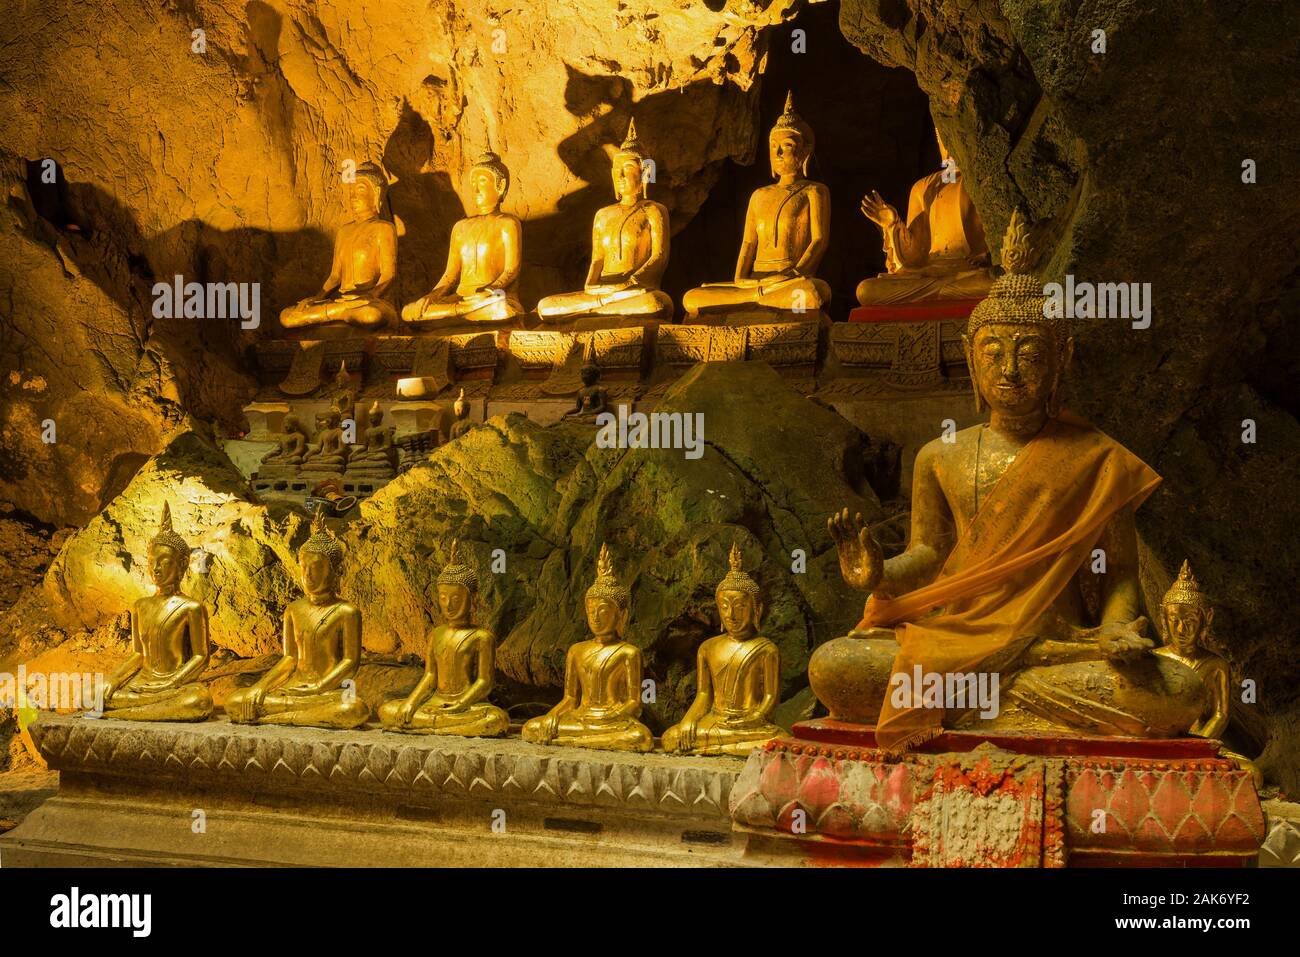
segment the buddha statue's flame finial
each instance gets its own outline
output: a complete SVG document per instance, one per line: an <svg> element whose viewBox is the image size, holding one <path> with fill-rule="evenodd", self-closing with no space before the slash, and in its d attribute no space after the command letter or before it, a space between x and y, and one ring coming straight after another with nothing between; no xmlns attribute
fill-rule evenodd
<svg viewBox="0 0 1300 957"><path fill-rule="evenodd" d="M437 579L438 584L460 584L472 590L477 589L478 583L477 575L474 568L461 559L458 539L453 538L449 551L447 561Z"/></svg>
<svg viewBox="0 0 1300 957"><path fill-rule="evenodd" d="M760 593L758 583L743 569L743 558L738 540L734 540L728 556L729 571L719 584L716 590L738 590L756 596Z"/></svg>
<svg viewBox="0 0 1300 957"><path fill-rule="evenodd" d="M321 503L317 507L311 523L311 535L300 549L301 554L320 554L326 556L336 572L341 565L343 556L343 546L335 539L325 522L325 504Z"/></svg>
<svg viewBox="0 0 1300 957"><path fill-rule="evenodd" d="M639 151L640 146L637 137L634 117L629 119L629 126L625 137L620 147L621 151L628 152Z"/></svg>
<svg viewBox="0 0 1300 957"><path fill-rule="evenodd" d="M164 500L158 531L149 544L153 546L167 546L187 556L190 550L186 542L173 528L169 502Z"/></svg>
<svg viewBox="0 0 1300 957"><path fill-rule="evenodd" d="M1006 272L995 280L986 298L976 305L968 320L967 335L972 342L978 330L985 325L992 323L1041 326L1051 332L1058 349L1064 348L1068 338L1068 329L1062 316L1051 314L1042 283L1029 272L1034 254L1031 241L1031 226L1017 208L1013 213L1004 237L1001 259Z"/></svg>
<svg viewBox="0 0 1300 957"><path fill-rule="evenodd" d="M793 91L788 89L783 111L784 114L794 114L793 99Z"/></svg>
<svg viewBox="0 0 1300 957"><path fill-rule="evenodd" d="M1001 251L1001 263L1007 274L1023 274L1028 272L1032 261L1032 248L1030 240L1030 226L1017 207L1013 212L1006 231Z"/></svg>
<svg viewBox="0 0 1300 957"><path fill-rule="evenodd" d="M1182 565L1177 577L1162 599L1162 605L1177 604L1184 604L1202 608L1206 607L1206 598L1191 570L1189 561L1185 560Z"/></svg>
<svg viewBox="0 0 1300 957"><path fill-rule="evenodd" d="M630 601L630 590L619 584L615 574L612 556L607 543L603 543L598 556L596 579L585 595L589 598L612 599L622 608L626 608Z"/></svg>
<svg viewBox="0 0 1300 957"><path fill-rule="evenodd" d="M382 411L380 407L377 397L373 402L368 412L373 415Z"/></svg>

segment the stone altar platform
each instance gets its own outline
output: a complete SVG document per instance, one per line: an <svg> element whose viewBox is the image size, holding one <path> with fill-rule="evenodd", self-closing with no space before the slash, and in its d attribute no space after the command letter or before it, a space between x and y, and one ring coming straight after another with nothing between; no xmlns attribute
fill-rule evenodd
<svg viewBox="0 0 1300 957"><path fill-rule="evenodd" d="M731 791L730 806L735 827L751 835L749 850L792 864L958 867L1165 866L1244 866L1254 861L1265 839L1265 819L1250 773L1218 756L1218 742L1201 739L1154 740L949 732L899 759L876 748L872 729L823 718L795 725L793 737L778 739L752 754Z"/></svg>
<svg viewBox="0 0 1300 957"><path fill-rule="evenodd" d="M36 747L61 778L59 791L0 841L5 866L295 865L300 866L719 866L743 864L743 841L732 833L726 802L743 761L733 758L696 758L537 746L519 740L406 735L374 730L347 732L232 724L224 719L192 724L147 723L46 714L30 727Z"/></svg>

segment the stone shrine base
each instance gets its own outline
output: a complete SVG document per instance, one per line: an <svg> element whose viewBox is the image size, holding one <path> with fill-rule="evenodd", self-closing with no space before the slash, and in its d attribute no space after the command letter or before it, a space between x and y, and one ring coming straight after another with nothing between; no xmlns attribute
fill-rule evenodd
<svg viewBox="0 0 1300 957"><path fill-rule="evenodd" d="M1160 740L948 732L901 758L891 758L876 746L873 729L824 718L795 725L793 737L775 740L751 756L730 794L734 826L751 834L750 852L762 851L789 864L911 865L928 867L1197 866L1243 866L1255 861L1265 836L1265 818L1250 773L1217 756L1218 742L1194 738Z"/></svg>
<svg viewBox="0 0 1300 957"><path fill-rule="evenodd" d="M67 715L44 715L30 730L48 766L61 772L60 790L0 840L4 866L155 866L238 865L345 866L711 866L742 864L743 839L733 834L727 807L729 791L743 762L733 758L689 758L535 746L516 739L483 739L236 725L222 719L192 724L155 724Z"/></svg>
<svg viewBox="0 0 1300 957"><path fill-rule="evenodd" d="M277 865L304 866L1097 866L1240 866L1254 862L1265 839L1265 820L1250 773L1217 756L1217 743L1200 739L1144 740L950 732L898 760L877 749L871 729L825 719L795 725L795 734L752 752L747 761L535 746L514 738L484 739L234 725L225 720L165 725L47 714L31 727L33 741L51 769L61 773L60 790L0 841L5 866ZM1268 863L1286 865L1295 852L1279 830Z"/></svg>

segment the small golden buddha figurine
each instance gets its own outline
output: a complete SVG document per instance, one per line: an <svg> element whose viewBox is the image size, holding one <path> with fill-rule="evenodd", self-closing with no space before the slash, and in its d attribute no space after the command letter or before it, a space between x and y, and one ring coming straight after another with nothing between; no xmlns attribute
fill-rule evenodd
<svg viewBox="0 0 1300 957"><path fill-rule="evenodd" d="M1210 632L1214 614L1191 571L1189 563L1184 561L1177 578L1163 598L1161 605L1161 621L1165 644L1154 653L1174 659L1191 668L1201 677L1206 689L1204 710L1199 719L1190 729L1191 734L1217 740L1227 728L1229 717L1228 689L1230 674L1227 661L1205 648L1204 641Z"/></svg>
<svg viewBox="0 0 1300 957"><path fill-rule="evenodd" d="M698 321L703 313L738 322L800 318L817 319L832 297L829 285L815 275L829 241L830 196L826 186L806 179L806 167L815 145L813 130L793 111L793 98L789 93L783 113L769 135L771 171L777 182L752 193L745 218L744 234L733 283L709 283L687 292L682 302L688 321Z"/></svg>
<svg viewBox="0 0 1300 957"><path fill-rule="evenodd" d="M468 178L475 214L459 220L453 227L445 271L429 294L402 308L402 316L405 321L423 326L486 322L505 322L525 313L516 292L522 259L522 226L517 217L499 209L511 183L509 170L495 153L487 151L472 166Z"/></svg>
<svg viewBox="0 0 1300 957"><path fill-rule="evenodd" d="M586 612L593 639L574 643L566 655L564 697L547 714L527 721L522 730L523 740L535 743L605 749L649 752L653 747L653 734L640 722L642 661L640 649L622 639L630 611L630 591L617 582L607 544L600 547L596 580L586 593Z"/></svg>
<svg viewBox="0 0 1300 957"><path fill-rule="evenodd" d="M349 477L391 478L396 474L397 460L397 450L393 440L394 427L382 425L384 414L376 399L368 411L368 426L363 434L365 441L363 445L355 446L350 450L347 461L347 473Z"/></svg>
<svg viewBox="0 0 1300 957"><path fill-rule="evenodd" d="M578 393L574 409L565 415L565 419L590 419L594 422L594 417L608 410L608 391L599 384L601 372L596 364L593 340L588 339L584 363L578 372L582 386Z"/></svg>
<svg viewBox="0 0 1300 957"><path fill-rule="evenodd" d="M658 286L668 261L670 233L667 207L648 199L643 167L647 157L636 137L635 124L631 121L627 136L613 158L612 176L618 201L597 211L592 226L592 258L583 291L546 296L537 304L537 312L545 326L594 316L641 321L672 318L673 302Z"/></svg>
<svg viewBox="0 0 1300 957"><path fill-rule="evenodd" d="M225 705L226 712L236 723L259 723L347 729L362 726L369 717L369 708L356 692L355 681L361 654L361 614L357 608L336 595L343 554L342 546L326 528L323 505L316 512L310 537L299 550L304 596L287 605L283 623L283 656L255 685L232 692Z"/></svg>
<svg viewBox="0 0 1300 957"><path fill-rule="evenodd" d="M1029 274L1028 226L1014 214L1003 247L1004 274L971 314L964 341L978 409L991 408L990 421L929 442L919 451L914 468L910 537L906 551L887 560L860 516L836 515L827 522L846 584L870 595L855 631L817 647L809 662L810 687L836 719L876 723L876 740L889 751L904 751L952 727L1170 738L1184 734L1202 715L1204 684L1194 670L1174 658L1155 654L1141 607L1134 512L1159 484L1160 477L1119 443L1061 406L1062 385L1074 344L1064 320L1046 316L1042 283ZM1106 554L1106 572L1095 576L1100 592L1100 614L1091 613L1079 582L1090 574L1096 547Z"/></svg>
<svg viewBox="0 0 1300 957"><path fill-rule="evenodd" d="M990 264L990 256L981 219L961 180L960 171L953 168L945 180L945 171L936 172L916 182L910 192L907 221L875 191L862 199L862 213L882 229L887 272L860 282L856 292L860 305L878 305L944 299L981 298L987 295L994 279ZM935 134L946 169L953 163L936 128Z"/></svg>
<svg viewBox="0 0 1300 957"><path fill-rule="evenodd" d="M172 528L169 504L164 501L159 531L148 546L148 568L156 588L156 594L136 600L131 613L132 654L110 677L104 688L103 712L113 718L147 721L200 721L212 716L213 702L207 686L197 680L208 665L210 650L207 607L178 591L190 558L189 546Z"/></svg>
<svg viewBox="0 0 1300 957"><path fill-rule="evenodd" d="M664 751L707 755L722 754L743 755L782 732L769 718L779 699L779 651L773 642L757 633L763 610L758 584L743 569L739 546L733 543L729 557L730 570L716 588L716 599L724 633L702 642L697 655L697 696L681 721L663 733Z"/></svg>
<svg viewBox="0 0 1300 957"><path fill-rule="evenodd" d="M473 568L460 560L457 541L453 540L447 563L437 579L438 604L444 621L429 631L425 673L407 698L391 700L379 708L379 718L385 729L399 732L487 737L504 736L510 723L506 712L488 701L495 674L495 636L488 630L472 624L472 608L479 581Z"/></svg>
<svg viewBox="0 0 1300 957"><path fill-rule="evenodd" d="M278 438L278 447L265 455L259 462L259 472L284 471L295 472L302 464L308 445L309 440L306 431L297 416L290 414L284 418L284 431Z"/></svg>
<svg viewBox="0 0 1300 957"><path fill-rule="evenodd" d="M453 405L455 420L450 430L449 440L457 439L473 428L475 424L469 417L469 404L465 396L465 391L462 387Z"/></svg>
<svg viewBox="0 0 1300 957"><path fill-rule="evenodd" d="M396 310L384 297L395 276L396 264L397 234L394 224L380 217L380 211L388 181L382 169L372 161L356 168L354 181L348 185L348 201L354 216L353 221L343 226L335 239L331 271L319 293L283 310L279 319L283 328L290 329L336 322L367 329L378 328L396 319Z"/></svg>
<svg viewBox="0 0 1300 957"><path fill-rule="evenodd" d="M341 425L341 415L336 407L316 415L317 432L313 442L308 445L302 461L302 470L313 472L342 473L346 469L348 449L343 440Z"/></svg>

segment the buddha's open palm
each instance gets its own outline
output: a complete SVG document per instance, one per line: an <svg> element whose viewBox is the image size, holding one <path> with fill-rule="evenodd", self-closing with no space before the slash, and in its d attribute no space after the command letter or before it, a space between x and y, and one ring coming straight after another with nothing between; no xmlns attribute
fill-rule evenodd
<svg viewBox="0 0 1300 957"><path fill-rule="evenodd" d="M845 508L842 512L832 515L827 523L828 530L837 548L842 578L850 587L863 592L871 592L879 583L884 573L884 557L882 549L872 536L859 513L850 518L849 510Z"/></svg>
<svg viewBox="0 0 1300 957"><path fill-rule="evenodd" d="M880 226L887 229L899 222L899 215L896 209L886 202L883 199L877 191L873 192L863 197L861 204L861 210L866 217Z"/></svg>

